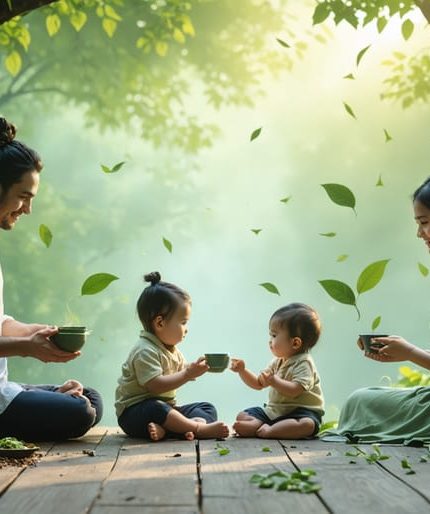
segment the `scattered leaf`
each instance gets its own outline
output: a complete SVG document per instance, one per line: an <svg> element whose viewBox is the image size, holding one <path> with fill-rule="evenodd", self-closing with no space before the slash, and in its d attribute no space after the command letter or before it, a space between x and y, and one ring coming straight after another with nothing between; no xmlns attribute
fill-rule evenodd
<svg viewBox="0 0 430 514"><path fill-rule="evenodd" d="M280 200L280 202L285 203L287 203L291 198L291 196L287 196L289 197L286 197Z"/></svg>
<svg viewBox="0 0 430 514"><path fill-rule="evenodd" d="M372 330L375 330L380 324L381 320L381 316L377 316L373 321L371 327Z"/></svg>
<svg viewBox="0 0 430 514"><path fill-rule="evenodd" d="M327 237L331 238L336 236L336 233L334 232L327 232L325 233L319 233L319 235L326 237Z"/></svg>
<svg viewBox="0 0 430 514"><path fill-rule="evenodd" d="M263 447L261 451L264 452L270 452L272 451L270 447Z"/></svg>
<svg viewBox="0 0 430 514"><path fill-rule="evenodd" d="M392 140L393 139L391 135L390 135L386 129L384 129L385 139L385 141L386 143Z"/></svg>
<svg viewBox="0 0 430 514"><path fill-rule="evenodd" d="M286 48L290 48L290 45L281 39L280 38L276 38L277 42L282 46Z"/></svg>
<svg viewBox="0 0 430 514"><path fill-rule="evenodd" d="M8 54L8 55L5 60L5 66L8 72L14 77L18 74L21 69L22 65L22 60L20 54L15 50Z"/></svg>
<svg viewBox="0 0 430 514"><path fill-rule="evenodd" d="M382 180L382 176L380 173L378 180L376 184L376 187L382 187L384 185Z"/></svg>
<svg viewBox="0 0 430 514"><path fill-rule="evenodd" d="M355 78L353 74L351 73L348 74L343 77L343 79L346 79L355 80Z"/></svg>
<svg viewBox="0 0 430 514"><path fill-rule="evenodd" d="M254 130L251 135L250 138L251 143L254 139L258 138L262 130L262 127L259 128Z"/></svg>
<svg viewBox="0 0 430 514"><path fill-rule="evenodd" d="M114 275L106 273L98 273L90 276L85 280L82 286L81 291L81 295L91 295L96 294L104 290L113 281L118 280L118 277Z"/></svg>
<svg viewBox="0 0 430 514"><path fill-rule="evenodd" d="M230 453L230 449L229 448L222 445L218 443L217 443L215 448L220 456L224 456L229 454Z"/></svg>
<svg viewBox="0 0 430 514"><path fill-rule="evenodd" d="M251 229L252 232L257 235L263 230L261 229Z"/></svg>
<svg viewBox="0 0 430 514"><path fill-rule="evenodd" d="M372 45L368 45L358 52L356 59L356 63L357 67L358 67L363 57L370 47Z"/></svg>
<svg viewBox="0 0 430 514"><path fill-rule="evenodd" d="M426 266L421 263L418 263L418 267L420 272L424 277L428 276L429 272L429 270Z"/></svg>
<svg viewBox="0 0 430 514"><path fill-rule="evenodd" d="M173 247L172 244L168 239L164 238L163 239L163 243L165 247L169 252L169 253L173 253L172 252Z"/></svg>
<svg viewBox="0 0 430 514"><path fill-rule="evenodd" d="M107 166L102 164L101 167L103 172L108 174L110 173L114 173L118 171L122 168L125 163L125 161L123 161L116 164L111 168L110 168Z"/></svg>
<svg viewBox="0 0 430 514"><path fill-rule="evenodd" d="M351 190L344 185L331 183L321 184L321 185L325 190L331 200L336 204L341 206L350 207L356 214L355 208L356 202L355 197Z"/></svg>
<svg viewBox="0 0 430 514"><path fill-rule="evenodd" d="M51 14L46 17L46 28L49 36L51 37L55 35L59 30L61 26L61 21L60 17L56 14Z"/></svg>
<svg viewBox="0 0 430 514"><path fill-rule="evenodd" d="M341 254L343 255L339 255L336 260L338 261L336 262L344 262L349 256L346 254Z"/></svg>
<svg viewBox="0 0 430 514"><path fill-rule="evenodd" d="M40 238L47 248L50 246L53 238L52 232L50 230L46 225L42 224L39 227L39 234Z"/></svg>
<svg viewBox="0 0 430 514"><path fill-rule="evenodd" d="M353 110L350 105L345 102L343 102L344 107L346 111L349 115L355 119L357 119L355 114Z"/></svg>
<svg viewBox="0 0 430 514"><path fill-rule="evenodd" d="M280 295L279 291L275 285L271 283L261 283L259 285L266 289L269 292L275 294Z"/></svg>
<svg viewBox="0 0 430 514"><path fill-rule="evenodd" d="M386 266L390 259L377 261L367 266L361 273L357 281L357 291L359 295L375 287L379 283L383 276L385 271Z"/></svg>
<svg viewBox="0 0 430 514"><path fill-rule="evenodd" d="M407 40L410 38L414 30L414 26L413 22L409 19L406 19L402 24L401 30L404 39Z"/></svg>

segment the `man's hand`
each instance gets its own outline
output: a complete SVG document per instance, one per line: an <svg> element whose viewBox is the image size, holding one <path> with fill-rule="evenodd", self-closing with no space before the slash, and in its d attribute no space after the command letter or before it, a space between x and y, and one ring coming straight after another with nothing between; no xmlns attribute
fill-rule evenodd
<svg viewBox="0 0 430 514"><path fill-rule="evenodd" d="M244 371L246 366L245 365L245 361L241 359L237 359L233 358L231 360L230 369L234 372L239 373Z"/></svg>
<svg viewBox="0 0 430 514"><path fill-rule="evenodd" d="M56 327L46 327L37 331L33 335L28 338L25 355L33 357L43 362L67 362L74 359L80 355L80 352L66 352L58 348L49 338L54 335L59 331Z"/></svg>
<svg viewBox="0 0 430 514"><path fill-rule="evenodd" d="M82 396L83 392L83 385L79 382L73 379L69 379L57 389L57 392L59 392L70 395L77 396L77 397Z"/></svg>
<svg viewBox="0 0 430 514"><path fill-rule="evenodd" d="M209 366L207 364L204 356L203 356L201 357L200 357L195 361L188 364L186 370L186 377L192 380L202 375L208 371L209 370Z"/></svg>

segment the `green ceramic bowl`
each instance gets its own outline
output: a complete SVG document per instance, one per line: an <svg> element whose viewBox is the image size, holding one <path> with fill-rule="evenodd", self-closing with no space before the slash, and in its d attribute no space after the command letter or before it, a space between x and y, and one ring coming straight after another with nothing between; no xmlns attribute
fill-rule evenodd
<svg viewBox="0 0 430 514"><path fill-rule="evenodd" d="M381 343L377 342L372 343L371 339L378 337L388 337L388 335L382 334L360 334L359 337L363 345L365 351L369 353L378 353L377 349L382 347L385 346Z"/></svg>
<svg viewBox="0 0 430 514"><path fill-rule="evenodd" d="M224 371L227 367L229 363L229 355L226 353L206 353L205 356L206 362L209 367L209 372L219 373Z"/></svg>
<svg viewBox="0 0 430 514"><path fill-rule="evenodd" d="M75 332L65 332L61 331L63 332L59 332L53 336L51 338L55 345L61 349L68 352L75 352L81 349L85 343L88 332L87 331L79 333Z"/></svg>
<svg viewBox="0 0 430 514"><path fill-rule="evenodd" d="M62 333L64 332L69 333L83 333L87 332L87 328L84 326L60 326L59 328L58 326L58 331Z"/></svg>

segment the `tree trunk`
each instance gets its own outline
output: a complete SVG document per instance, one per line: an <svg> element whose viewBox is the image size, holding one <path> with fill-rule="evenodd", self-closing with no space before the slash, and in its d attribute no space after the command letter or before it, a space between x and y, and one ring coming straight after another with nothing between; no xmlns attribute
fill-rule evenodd
<svg viewBox="0 0 430 514"><path fill-rule="evenodd" d="M422 12L428 23L430 23L430 0L415 0L416 5L419 7Z"/></svg>
<svg viewBox="0 0 430 514"><path fill-rule="evenodd" d="M45 5L52 3L58 0L10 0L11 8L9 10L8 1L2 0L0 4L0 25L8 21L16 16L23 14L36 9Z"/></svg>

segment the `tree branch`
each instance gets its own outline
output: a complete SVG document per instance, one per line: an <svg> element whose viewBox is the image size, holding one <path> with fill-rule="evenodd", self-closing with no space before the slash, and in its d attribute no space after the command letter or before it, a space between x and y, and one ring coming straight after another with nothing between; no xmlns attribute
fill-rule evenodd
<svg viewBox="0 0 430 514"><path fill-rule="evenodd" d="M11 0L12 9L9 9L8 3L6 0L2 0L0 4L0 25L8 21L16 16L20 15L39 8L45 5L52 3L58 0Z"/></svg>
<svg viewBox="0 0 430 514"><path fill-rule="evenodd" d="M430 0L415 0L416 5L417 5L422 12L428 23L430 23Z"/></svg>

